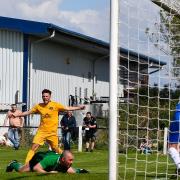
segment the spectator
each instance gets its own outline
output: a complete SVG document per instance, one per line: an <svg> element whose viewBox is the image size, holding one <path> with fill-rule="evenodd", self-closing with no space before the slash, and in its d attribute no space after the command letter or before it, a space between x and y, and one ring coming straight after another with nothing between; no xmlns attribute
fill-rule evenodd
<svg viewBox="0 0 180 180"><path fill-rule="evenodd" d="M14 170L17 172L29 172L48 173L46 172L52 173L56 173L60 172L65 173L88 173L88 171L84 169L75 168L71 167L73 162L74 158L73 154L69 151L65 151L61 154L56 153L53 151L48 151L46 152L39 152L35 153L35 154L29 162L22 166L21 163L20 163L16 160L11 161L9 165L7 166L6 171L7 172L11 172Z"/></svg>
<svg viewBox="0 0 180 180"><path fill-rule="evenodd" d="M72 113L72 111L67 111L67 112L63 117L61 121L62 133L62 139L64 147L64 150L70 150L70 146L71 138L74 137L76 126L76 120Z"/></svg>
<svg viewBox="0 0 180 180"><path fill-rule="evenodd" d="M11 106L11 110L9 110L4 121L4 126L6 126L8 119L9 121L8 138L12 143L14 145L14 149L17 150L19 149L20 143L20 128L23 127L24 119L25 118L19 117L14 117L18 114L22 113L21 111L17 109L17 105L16 104L12 104Z"/></svg>
<svg viewBox="0 0 180 180"><path fill-rule="evenodd" d="M146 135L140 145L140 151L143 155L143 152L145 154L149 154L150 153L151 154L152 153L151 149L152 145L151 141Z"/></svg>
<svg viewBox="0 0 180 180"><path fill-rule="evenodd" d="M86 151L87 153L90 149L90 152L93 152L95 143L95 139L96 139L95 133L97 129L97 125L95 117L94 118L91 114L91 112L88 112L87 111L86 116L83 120L83 129L85 129L85 135L86 147Z"/></svg>

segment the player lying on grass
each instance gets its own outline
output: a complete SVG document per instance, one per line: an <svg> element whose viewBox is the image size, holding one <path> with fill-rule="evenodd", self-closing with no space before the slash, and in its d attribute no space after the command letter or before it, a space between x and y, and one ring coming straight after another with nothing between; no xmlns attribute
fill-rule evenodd
<svg viewBox="0 0 180 180"><path fill-rule="evenodd" d="M70 151L66 150L61 154L59 154L53 151L41 152L37 152L29 162L22 166L18 161L14 160L7 166L6 171L7 172L11 172L14 170L18 172L28 172L51 173L56 173L61 172L66 173L88 173L88 171L84 169L74 168L71 167L72 163L73 163L74 157L72 153Z"/></svg>
<svg viewBox="0 0 180 180"><path fill-rule="evenodd" d="M41 121L35 136L34 137L32 146L28 153L26 158L25 163L28 163L31 159L39 147L39 146L43 145L45 141L51 146L52 150L56 151L58 153L62 153L62 150L59 148L58 143L58 136L57 132L58 128L58 115L60 111L66 111L73 110L71 111L78 110L82 110L86 107L84 105L80 105L75 107L69 106L65 106L59 103L52 101L51 100L51 96L52 92L48 89L44 89L42 92L42 98L43 102L36 105L31 109L13 117L23 117L32 114L40 114L41 117Z"/></svg>

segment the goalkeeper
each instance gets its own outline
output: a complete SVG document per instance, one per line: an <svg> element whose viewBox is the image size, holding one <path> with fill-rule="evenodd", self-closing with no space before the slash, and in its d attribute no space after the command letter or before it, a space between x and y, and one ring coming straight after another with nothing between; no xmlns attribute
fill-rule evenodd
<svg viewBox="0 0 180 180"><path fill-rule="evenodd" d="M28 153L26 158L25 163L28 163L31 159L40 145L43 145L45 141L51 146L52 150L53 150L58 153L62 153L62 151L58 146L58 137L57 133L58 127L58 115L59 111L79 110L81 110L85 108L85 107L86 106L82 105L76 107L68 106L63 106L62 104L55 102L51 101L51 91L45 88L42 92L42 97L43 103L40 103L36 105L30 110L17 115L14 117L21 117L26 116L32 114L40 114L41 118L41 121L39 127L35 136L34 137L32 146Z"/></svg>
<svg viewBox="0 0 180 180"><path fill-rule="evenodd" d="M176 106L175 112L174 113L173 118L170 123L169 134L168 142L169 146L168 152L170 156L174 162L177 168L177 172L175 173L180 174L180 161L179 150L180 134L180 101Z"/></svg>
<svg viewBox="0 0 180 180"><path fill-rule="evenodd" d="M82 169L72 168L71 166L73 162L74 158L71 152L67 150L65 150L62 154L58 154L53 151L41 152L37 152L28 163L23 166L18 161L14 160L7 166L6 171L7 172L11 172L14 170L18 172L29 172L48 173L56 173L61 172L66 173L88 173L88 171L84 169Z"/></svg>

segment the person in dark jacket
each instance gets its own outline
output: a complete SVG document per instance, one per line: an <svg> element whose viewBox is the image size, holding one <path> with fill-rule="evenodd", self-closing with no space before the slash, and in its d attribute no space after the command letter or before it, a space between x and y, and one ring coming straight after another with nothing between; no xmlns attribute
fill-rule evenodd
<svg viewBox="0 0 180 180"><path fill-rule="evenodd" d="M70 145L71 139L75 131L76 127L76 120L72 113L72 111L67 111L67 112L63 117L61 121L62 135L63 142L64 146L64 150L70 150Z"/></svg>
<svg viewBox="0 0 180 180"><path fill-rule="evenodd" d="M91 115L91 112L87 112L86 115L86 116L83 120L83 129L85 129L85 135L86 147L86 151L87 153L90 149L90 152L93 152L95 143L96 136L95 135L97 129L97 125L96 118Z"/></svg>

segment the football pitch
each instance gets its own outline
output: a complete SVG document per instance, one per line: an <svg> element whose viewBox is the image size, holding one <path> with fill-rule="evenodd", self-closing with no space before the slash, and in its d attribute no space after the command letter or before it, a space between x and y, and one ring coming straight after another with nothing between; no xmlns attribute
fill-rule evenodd
<svg viewBox="0 0 180 180"><path fill-rule="evenodd" d="M83 152L79 153L75 148L73 151L75 158L73 165L73 167L84 168L91 172L88 174L65 174L61 173L55 174L40 174L32 172L26 173L19 173L15 172L7 173L5 171L7 165L10 161L15 159L23 163L27 153L28 149L26 148L21 148L20 150L16 151L10 148L0 147L0 180L4 180L7 179L11 180L22 179L28 179L26 180L33 179L50 179L77 180L108 180L108 151L102 150L96 150L92 153L88 152ZM147 179L151 180L166 179L178 179L174 174L175 170L175 166L173 165L171 160L167 159L167 155L158 154L146 155L131 153L127 154L129 155L121 154L119 156L119 179L125 179L129 180L134 179L141 180ZM47 149L41 148L42 151Z"/></svg>
<svg viewBox="0 0 180 180"><path fill-rule="evenodd" d="M171 159L166 155L161 154L163 153L159 153L147 154L148 155L137 153L130 153L126 154L120 154L119 157L119 179L132 180L130 179L143 180L163 180L176 179L180 179L180 177L177 177L175 173L176 169L176 167L173 163Z"/></svg>
<svg viewBox="0 0 180 180"><path fill-rule="evenodd" d="M61 173L55 174L40 174L32 172L26 173L19 173L15 172L7 173L5 171L7 165L11 160L15 160L15 159L22 163L24 163L25 158L28 151L28 149L24 148L20 148L20 149L16 151L11 148L1 147L0 148L0 180L10 179L9 180L23 179L30 180L35 179L47 180L45 179L51 180L56 179L71 180L107 180L108 178L108 152L106 151L101 150L97 150L91 153L92 152L82 152L80 153L75 149L72 150L75 157L75 159L72 167L82 168L86 169L91 172L88 174L65 174ZM43 149L39 149L43 151L47 150L47 147L46 149L42 148Z"/></svg>

